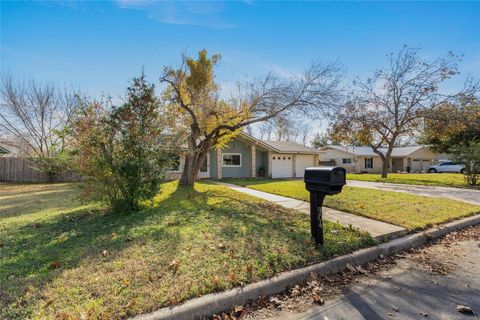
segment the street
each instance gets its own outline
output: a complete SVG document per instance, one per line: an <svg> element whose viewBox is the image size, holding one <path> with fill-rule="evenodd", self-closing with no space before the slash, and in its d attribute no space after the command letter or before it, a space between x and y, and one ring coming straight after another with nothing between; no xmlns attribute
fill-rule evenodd
<svg viewBox="0 0 480 320"><path fill-rule="evenodd" d="M253 319L280 319L284 320L315 319L434 319L479 319L480 307L480 225L459 232L455 232L427 247L411 250L407 253L397 255L360 268L351 267L349 271L339 275L314 278L306 284L292 289L286 294L264 299L245 308L244 318ZM457 311L457 306L464 306L463 312Z"/></svg>

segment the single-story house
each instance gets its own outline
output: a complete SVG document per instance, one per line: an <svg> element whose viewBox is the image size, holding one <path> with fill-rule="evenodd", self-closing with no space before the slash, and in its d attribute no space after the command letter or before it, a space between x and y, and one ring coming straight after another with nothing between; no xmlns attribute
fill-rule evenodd
<svg viewBox="0 0 480 320"><path fill-rule="evenodd" d="M330 161L332 165L344 167L349 172L353 172L357 173L368 172L377 173L382 171L382 162L380 156L369 147L337 146L329 145L319 149L320 153L320 161ZM433 152L424 146L411 146L409 147L397 147L393 149L389 166L389 172L419 172L424 171L438 158L438 154ZM386 148L379 149L384 153L387 151Z"/></svg>
<svg viewBox="0 0 480 320"><path fill-rule="evenodd" d="M199 173L199 178L213 178L217 179L226 178L247 178L263 176L273 178L299 178L303 177L305 168L318 165L318 150L304 146L294 142L258 140L252 136L242 132L229 142L227 146L210 150L206 160ZM177 175L182 172L184 163L184 157L180 156L177 164L173 171Z"/></svg>

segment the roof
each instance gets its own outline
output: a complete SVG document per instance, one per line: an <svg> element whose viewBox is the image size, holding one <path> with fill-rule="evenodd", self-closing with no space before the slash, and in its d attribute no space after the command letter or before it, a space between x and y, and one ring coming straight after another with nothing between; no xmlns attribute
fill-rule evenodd
<svg viewBox="0 0 480 320"><path fill-rule="evenodd" d="M259 140L270 147L274 151L281 153L295 153L312 154L316 154L320 153L320 151L316 149L308 147L305 146L294 142L286 141L279 141L263 140Z"/></svg>
<svg viewBox="0 0 480 320"><path fill-rule="evenodd" d="M340 146L329 145L320 149L324 150L328 148L346 152L358 156L378 156L378 154L374 153L371 147L363 146L358 147L348 146ZM394 147L392 151L392 157L404 157L409 155L420 149L425 148L425 146L410 146L408 147ZM378 148L382 153L386 153L387 148Z"/></svg>

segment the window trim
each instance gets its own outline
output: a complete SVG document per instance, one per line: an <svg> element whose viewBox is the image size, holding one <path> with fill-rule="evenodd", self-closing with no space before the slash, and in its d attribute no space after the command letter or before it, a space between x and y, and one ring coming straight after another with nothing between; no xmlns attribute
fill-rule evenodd
<svg viewBox="0 0 480 320"><path fill-rule="evenodd" d="M242 155L241 153L222 153L222 167L242 167L243 164ZM240 164L238 165L225 165L224 162L224 156L226 155L238 155L240 158Z"/></svg>
<svg viewBox="0 0 480 320"><path fill-rule="evenodd" d="M351 158L342 158L342 164L351 164L353 163L353 159ZM348 160L350 161L347 161Z"/></svg>

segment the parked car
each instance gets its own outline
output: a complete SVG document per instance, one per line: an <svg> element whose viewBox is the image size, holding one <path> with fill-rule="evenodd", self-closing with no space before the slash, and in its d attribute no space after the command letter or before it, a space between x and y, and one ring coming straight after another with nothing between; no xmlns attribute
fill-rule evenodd
<svg viewBox="0 0 480 320"><path fill-rule="evenodd" d="M427 168L427 172L430 173L447 173L445 172L452 173L460 173L464 174L465 166L461 164L455 164L454 162L450 161L446 161L440 163L436 165L432 165Z"/></svg>

